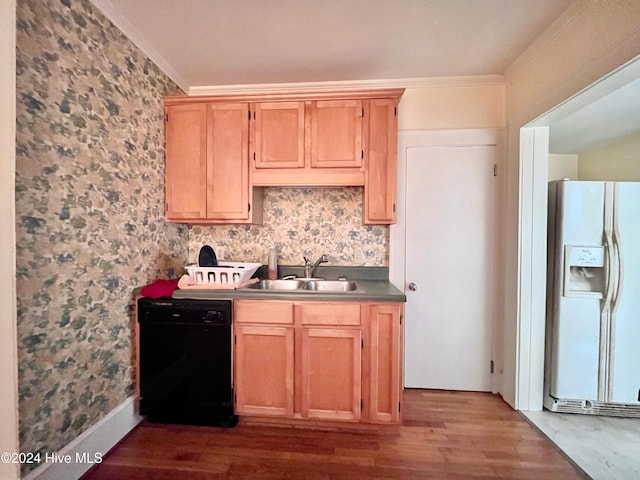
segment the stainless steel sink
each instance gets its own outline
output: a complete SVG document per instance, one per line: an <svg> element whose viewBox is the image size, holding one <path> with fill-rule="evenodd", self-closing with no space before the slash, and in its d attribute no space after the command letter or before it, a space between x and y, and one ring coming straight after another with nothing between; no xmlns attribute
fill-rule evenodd
<svg viewBox="0 0 640 480"><path fill-rule="evenodd" d="M264 290L282 290L286 291L295 290L301 289L305 283L304 281L296 280L262 280L258 282L248 286L247 288Z"/></svg>
<svg viewBox="0 0 640 480"><path fill-rule="evenodd" d="M279 280L263 280L245 287L250 289L276 291L326 292L347 292L356 290L357 286L355 281L339 280L308 279L302 280L298 279L286 280L277 279Z"/></svg>
<svg viewBox="0 0 640 480"><path fill-rule="evenodd" d="M305 282L302 288L309 291L336 292L344 292L356 290L356 284L354 281L340 280L310 280Z"/></svg>

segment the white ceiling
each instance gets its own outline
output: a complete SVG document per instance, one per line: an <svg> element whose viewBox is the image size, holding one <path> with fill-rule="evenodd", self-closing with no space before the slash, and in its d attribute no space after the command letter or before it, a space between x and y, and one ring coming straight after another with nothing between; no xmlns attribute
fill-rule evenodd
<svg viewBox="0 0 640 480"><path fill-rule="evenodd" d="M502 74L536 37L571 4L574 0L134 0L92 0L119 28L187 92L190 87L203 86L343 81Z"/></svg>
<svg viewBox="0 0 640 480"><path fill-rule="evenodd" d="M640 131L640 79L636 79L590 103L579 110L550 124L550 152L560 154L579 154L583 151Z"/></svg>
<svg viewBox="0 0 640 480"><path fill-rule="evenodd" d="M532 126L549 126L549 149L551 153L562 154L579 154L584 151L640 132L640 56L601 79L532 122Z"/></svg>

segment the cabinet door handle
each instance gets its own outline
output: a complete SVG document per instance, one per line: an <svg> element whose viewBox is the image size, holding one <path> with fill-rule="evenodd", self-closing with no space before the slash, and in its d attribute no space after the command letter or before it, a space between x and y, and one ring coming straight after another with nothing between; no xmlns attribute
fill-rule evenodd
<svg viewBox="0 0 640 480"><path fill-rule="evenodd" d="M417 285L415 283L411 282L408 286L408 289L411 291L417 291Z"/></svg>

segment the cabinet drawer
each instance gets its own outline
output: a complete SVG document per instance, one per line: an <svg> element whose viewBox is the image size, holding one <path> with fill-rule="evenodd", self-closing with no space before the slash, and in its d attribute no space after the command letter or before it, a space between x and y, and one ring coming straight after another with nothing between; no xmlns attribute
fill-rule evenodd
<svg viewBox="0 0 640 480"><path fill-rule="evenodd" d="M336 303L330 303L319 302L315 303L303 303L298 305L301 322L306 325L344 325L353 326L360 325L360 304L344 302Z"/></svg>
<svg viewBox="0 0 640 480"><path fill-rule="evenodd" d="M294 324L294 310L292 302L286 302L258 300L236 300L234 303L234 322L239 323L281 324Z"/></svg>

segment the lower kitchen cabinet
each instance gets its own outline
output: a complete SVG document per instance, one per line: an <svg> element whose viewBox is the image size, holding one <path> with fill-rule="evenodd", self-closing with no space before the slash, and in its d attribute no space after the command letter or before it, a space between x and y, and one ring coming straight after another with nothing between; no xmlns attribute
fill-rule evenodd
<svg viewBox="0 0 640 480"><path fill-rule="evenodd" d="M402 304L388 303L246 300L234 300L235 343L234 358L234 378L236 398L236 413L243 415L265 415L287 418L395 424L400 422L400 395L402 388Z"/></svg>
<svg viewBox="0 0 640 480"><path fill-rule="evenodd" d="M245 301L234 301L234 374L235 410L237 414L246 414L292 416L294 412L294 331L293 302Z"/></svg>
<svg viewBox="0 0 640 480"><path fill-rule="evenodd" d="M359 420L361 416L362 393L361 388L361 353L362 345L360 329L308 328L303 328L302 333L302 376L301 380L302 402L302 417L338 420Z"/></svg>
<svg viewBox="0 0 640 480"><path fill-rule="evenodd" d="M403 342L401 325L402 313L402 305L389 303L368 305L366 313L369 330L369 345L370 349L369 362L369 416L372 422L400 423L400 402L402 386L402 346Z"/></svg>
<svg viewBox="0 0 640 480"><path fill-rule="evenodd" d="M235 367L236 371L235 382L235 410L237 414L282 415L289 416L294 414L294 327L268 326L254 326L242 325L235 328Z"/></svg>

